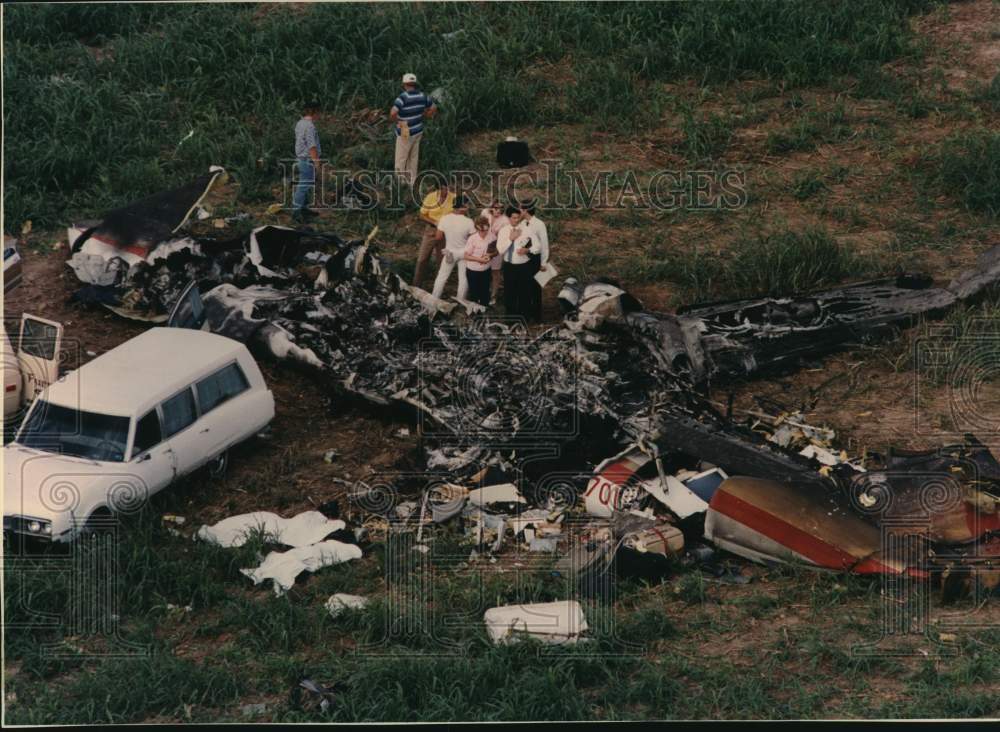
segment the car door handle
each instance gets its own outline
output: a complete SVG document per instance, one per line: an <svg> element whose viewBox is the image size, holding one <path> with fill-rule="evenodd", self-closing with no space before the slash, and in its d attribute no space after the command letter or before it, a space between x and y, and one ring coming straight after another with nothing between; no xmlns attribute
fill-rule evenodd
<svg viewBox="0 0 1000 732"><path fill-rule="evenodd" d="M203 429L199 432L202 434L206 433L210 431L210 428L207 427Z"/></svg>

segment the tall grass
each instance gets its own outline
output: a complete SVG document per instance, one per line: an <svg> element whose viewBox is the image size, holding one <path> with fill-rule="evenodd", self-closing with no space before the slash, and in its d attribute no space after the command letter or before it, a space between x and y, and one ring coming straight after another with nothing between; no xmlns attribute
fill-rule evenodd
<svg viewBox="0 0 1000 732"><path fill-rule="evenodd" d="M8 721L15 724L110 724L136 722L161 715L182 720L193 707L212 707L237 700L245 684L239 669L216 668L193 663L159 651L146 659L110 659L100 664L99 668L85 671L65 684L40 686L31 702L15 704L8 712Z"/></svg>
<svg viewBox="0 0 1000 732"><path fill-rule="evenodd" d="M657 82L682 78L730 80L748 75L767 76L792 87L863 69L913 51L905 16L926 6L926 0L827 1L747 2L635 3L319 4L298 8L231 4L34 5L5 8L4 84L8 230L31 218L38 225L62 224L74 216L97 214L111 206L201 173L211 164L223 164L235 173L248 200L268 198L279 174L276 161L291 154L291 128L306 97L319 97L333 119L321 128L327 156L347 166L346 152L364 142L386 154L377 156L383 164L391 153L392 132L384 122L371 138L346 123L361 108L388 109L403 71L414 71L430 90L442 85L448 98L423 145L422 165L444 169L467 163L458 145L461 133L546 122L581 122L626 131L658 123ZM566 60L574 72L571 80L553 80L537 70Z"/></svg>
<svg viewBox="0 0 1000 732"><path fill-rule="evenodd" d="M947 139L925 156L925 167L928 171L931 179L941 190L961 200L967 209L986 213L995 217L1000 215L1000 131L979 129L959 133Z"/></svg>
<svg viewBox="0 0 1000 732"><path fill-rule="evenodd" d="M790 295L848 280L856 280L875 273L880 267L879 263L858 253L850 245L840 242L822 228L811 228L801 231L783 230L740 237L722 252L710 252L699 248L666 254L636 261L629 276L641 281L668 281L678 286L684 303L726 298Z"/></svg>

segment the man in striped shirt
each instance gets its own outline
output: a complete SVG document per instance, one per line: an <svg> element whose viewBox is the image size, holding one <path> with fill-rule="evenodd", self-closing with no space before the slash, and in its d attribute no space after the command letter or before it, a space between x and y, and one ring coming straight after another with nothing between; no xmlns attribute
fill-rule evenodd
<svg viewBox="0 0 1000 732"><path fill-rule="evenodd" d="M437 110L435 100L418 88L416 75L408 73L403 76L403 91L396 99L390 111L390 119L396 123L395 172L400 175L405 182L412 186L417 174L419 147L423 131L424 117L432 118Z"/></svg>

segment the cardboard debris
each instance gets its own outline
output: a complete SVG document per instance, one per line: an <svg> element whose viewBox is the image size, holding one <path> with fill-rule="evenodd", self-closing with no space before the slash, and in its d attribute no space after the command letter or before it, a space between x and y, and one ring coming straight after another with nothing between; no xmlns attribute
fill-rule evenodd
<svg viewBox="0 0 1000 732"><path fill-rule="evenodd" d="M562 601L547 603L496 607L486 611L484 619L490 639L495 644L510 643L524 637L530 637L547 644L577 643L588 629L586 617L579 602L575 601Z"/></svg>
<svg viewBox="0 0 1000 732"><path fill-rule="evenodd" d="M623 540L623 545L641 554L656 554L664 557L676 555L682 552L684 547L684 537L682 532L675 526L668 524L663 524L628 535Z"/></svg>

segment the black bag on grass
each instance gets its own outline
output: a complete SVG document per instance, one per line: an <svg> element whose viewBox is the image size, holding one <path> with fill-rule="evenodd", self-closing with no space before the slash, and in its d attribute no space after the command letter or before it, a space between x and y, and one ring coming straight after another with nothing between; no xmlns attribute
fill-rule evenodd
<svg viewBox="0 0 1000 732"><path fill-rule="evenodd" d="M497 164L503 167L510 168L522 167L533 162L527 143L515 139L510 138L499 143L497 147Z"/></svg>

